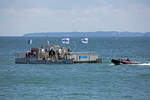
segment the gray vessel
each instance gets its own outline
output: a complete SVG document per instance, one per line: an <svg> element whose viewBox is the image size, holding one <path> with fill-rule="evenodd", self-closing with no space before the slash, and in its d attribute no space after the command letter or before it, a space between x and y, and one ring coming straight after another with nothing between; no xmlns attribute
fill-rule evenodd
<svg viewBox="0 0 150 100"><path fill-rule="evenodd" d="M44 49L42 45L41 48L32 48L31 50L26 52L22 54L23 53L17 53L15 57L15 63L18 64L66 64L83 63L102 63L102 59L97 56L96 53L92 52L71 52L70 49L69 49L55 45L56 46L48 47L48 45L46 49Z"/></svg>

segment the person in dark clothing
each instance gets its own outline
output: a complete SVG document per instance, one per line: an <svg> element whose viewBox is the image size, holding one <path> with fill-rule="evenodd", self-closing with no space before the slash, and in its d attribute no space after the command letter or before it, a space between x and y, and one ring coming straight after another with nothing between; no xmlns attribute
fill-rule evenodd
<svg viewBox="0 0 150 100"><path fill-rule="evenodd" d="M68 55L70 55L71 50L69 48L68 51Z"/></svg>
<svg viewBox="0 0 150 100"><path fill-rule="evenodd" d="M49 52L49 56L52 57L55 55L55 52L52 48Z"/></svg>
<svg viewBox="0 0 150 100"><path fill-rule="evenodd" d="M126 61L130 61L130 59L128 57Z"/></svg>

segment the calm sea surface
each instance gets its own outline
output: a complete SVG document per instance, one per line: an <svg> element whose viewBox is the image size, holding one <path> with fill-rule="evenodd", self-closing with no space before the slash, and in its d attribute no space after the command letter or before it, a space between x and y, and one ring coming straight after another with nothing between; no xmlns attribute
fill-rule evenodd
<svg viewBox="0 0 150 100"><path fill-rule="evenodd" d="M89 38L89 44L81 44L80 41L81 38L71 38L71 43L68 45L63 45L61 42L61 38L21 38L10 37L12 38L4 37L0 37L0 100L150 100L150 38L143 38L145 37L137 38ZM69 47L73 51L95 51L103 60L103 64L83 64L61 65L53 64L55 65L35 64L14 64L15 53L20 52L26 51L31 47L38 47L47 43L47 40L49 40L51 44L55 44ZM135 65L120 65L116 66L111 63L111 59L114 58L119 59L117 58L125 58L129 57L132 61L136 61L141 64ZM33 42L31 46L27 45L27 40L32 39Z"/></svg>

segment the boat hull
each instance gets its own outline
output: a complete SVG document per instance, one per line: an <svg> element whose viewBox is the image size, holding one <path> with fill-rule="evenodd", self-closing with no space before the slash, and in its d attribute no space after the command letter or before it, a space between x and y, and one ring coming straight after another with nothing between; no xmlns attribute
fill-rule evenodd
<svg viewBox="0 0 150 100"><path fill-rule="evenodd" d="M29 58L16 58L15 61L16 64L69 64L84 63L102 63L102 59L99 58L95 60L86 60L84 61L80 60L82 61L78 60L80 61L75 60L72 58L73 59L68 59L54 60L40 60Z"/></svg>
<svg viewBox="0 0 150 100"><path fill-rule="evenodd" d="M111 62L116 65L129 64L139 64L137 63L128 61L124 61L113 59L112 58Z"/></svg>

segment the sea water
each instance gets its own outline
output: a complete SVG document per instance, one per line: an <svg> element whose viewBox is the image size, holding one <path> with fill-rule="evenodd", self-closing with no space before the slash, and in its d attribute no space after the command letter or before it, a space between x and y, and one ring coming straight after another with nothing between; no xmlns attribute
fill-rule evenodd
<svg viewBox="0 0 150 100"><path fill-rule="evenodd" d="M150 38L141 37L123 38L89 38L88 44L81 44L81 38L70 38L70 44L66 45L61 43L61 38L48 38L50 37L42 38L34 38L12 37L0 37L0 100L149 100L150 98ZM63 64L59 65L59 64L48 65L44 64L15 64L15 54L19 52L23 52L31 48L36 47L41 47L41 45L46 45L48 40L51 46L55 44L65 47L69 47L72 51L80 52L84 52L88 51L91 52L95 51L103 60L103 64L71 64L67 65ZM136 65L114 65L110 62L112 58L116 59L123 58L123 59L130 58L134 62L140 63ZM32 44L28 46L27 41L32 38Z"/></svg>

